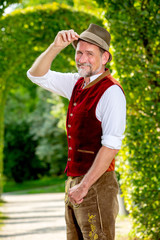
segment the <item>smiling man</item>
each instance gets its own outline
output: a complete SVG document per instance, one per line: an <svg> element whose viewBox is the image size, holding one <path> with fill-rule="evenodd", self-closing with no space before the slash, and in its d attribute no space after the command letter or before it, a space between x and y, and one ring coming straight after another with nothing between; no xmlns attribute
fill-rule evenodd
<svg viewBox="0 0 160 240"><path fill-rule="evenodd" d="M105 51L102 55L102 53L99 48L98 46L88 43L84 41L79 41L76 51L75 59L78 70L78 72L81 77L88 78L94 75L104 72L104 67L109 57L109 53ZM86 79L85 80L86 82Z"/></svg>
<svg viewBox="0 0 160 240"><path fill-rule="evenodd" d="M89 28L79 35L73 30L64 30L59 32L52 43L45 52L40 55L28 71L27 74L31 81L46 89L56 93L70 100L68 109L67 118L68 159L65 171L68 177L66 182L65 203L65 216L67 228L67 240L87 240L91 239L108 240L113 240L115 237L115 220L118 213L118 204L117 200L118 186L114 171L115 167L115 156L121 147L125 127L126 109L126 102L122 87L111 75L108 69L105 68L107 62L111 61L112 57L109 51L110 41L110 35L108 31L102 27L95 24L90 24ZM66 47L71 43L75 49L75 59L78 73L62 73L50 70L50 66L57 55Z"/></svg>

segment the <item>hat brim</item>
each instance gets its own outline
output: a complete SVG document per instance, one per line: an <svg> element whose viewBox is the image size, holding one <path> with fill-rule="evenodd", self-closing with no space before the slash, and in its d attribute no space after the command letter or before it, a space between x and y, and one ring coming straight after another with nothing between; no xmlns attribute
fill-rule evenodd
<svg viewBox="0 0 160 240"><path fill-rule="evenodd" d="M95 45L108 52L109 53L109 57L108 61L109 63L112 59L112 56L110 52L109 52L107 48L106 50L103 46L102 48L102 45L101 45L92 39L91 39L87 37L81 37L77 40L74 40L72 43L73 46L76 50L79 39L80 40L82 40L88 42Z"/></svg>

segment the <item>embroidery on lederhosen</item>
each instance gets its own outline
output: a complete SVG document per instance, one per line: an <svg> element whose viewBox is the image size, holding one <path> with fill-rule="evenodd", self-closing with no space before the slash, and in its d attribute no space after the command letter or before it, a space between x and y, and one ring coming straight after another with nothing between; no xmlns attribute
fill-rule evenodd
<svg viewBox="0 0 160 240"><path fill-rule="evenodd" d="M96 220L95 219L96 215L92 215L88 214L88 222L89 222L91 227L91 231L89 233L90 240L97 240L98 238L98 234L95 232L97 232L95 224L96 224Z"/></svg>

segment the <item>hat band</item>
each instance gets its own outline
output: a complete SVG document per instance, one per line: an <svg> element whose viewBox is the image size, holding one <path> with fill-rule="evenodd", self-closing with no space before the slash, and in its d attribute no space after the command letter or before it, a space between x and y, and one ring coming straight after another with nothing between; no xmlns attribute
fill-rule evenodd
<svg viewBox="0 0 160 240"><path fill-rule="evenodd" d="M80 39L81 38L85 37L91 39L89 40L93 40L93 41L98 43L101 47L102 48L106 50L107 51L109 51L109 47L107 43L101 38L94 34L90 32L84 32L80 35Z"/></svg>

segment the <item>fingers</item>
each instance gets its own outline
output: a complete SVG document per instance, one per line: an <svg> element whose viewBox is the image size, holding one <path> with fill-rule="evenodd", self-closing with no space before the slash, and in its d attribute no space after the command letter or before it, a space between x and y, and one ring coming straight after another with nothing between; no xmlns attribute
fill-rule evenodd
<svg viewBox="0 0 160 240"><path fill-rule="evenodd" d="M82 203L84 199L82 199L78 201L77 200L76 204L81 204Z"/></svg>
<svg viewBox="0 0 160 240"><path fill-rule="evenodd" d="M78 190L75 190L77 191L73 193L73 191L71 194L71 188L69 191L69 196L68 194L71 203L74 204L79 204L83 202L84 198L78 194Z"/></svg>
<svg viewBox="0 0 160 240"><path fill-rule="evenodd" d="M72 204L81 204L83 201L88 192L88 190L86 191L84 191L84 189L81 185L80 183L70 188L68 194L70 201Z"/></svg>
<svg viewBox="0 0 160 240"><path fill-rule="evenodd" d="M69 30L64 30L59 32L59 33L61 36L64 42L71 42L75 40L78 40L79 36L73 29Z"/></svg>
<svg viewBox="0 0 160 240"><path fill-rule="evenodd" d="M70 197L70 202L75 205L76 204L81 204L82 203L84 199L83 198L80 200L75 200L75 199Z"/></svg>
<svg viewBox="0 0 160 240"><path fill-rule="evenodd" d="M55 38L53 43L52 46L60 50L64 49L66 47L75 40L78 40L79 36L73 29L69 30L63 30L59 32L58 33Z"/></svg>

